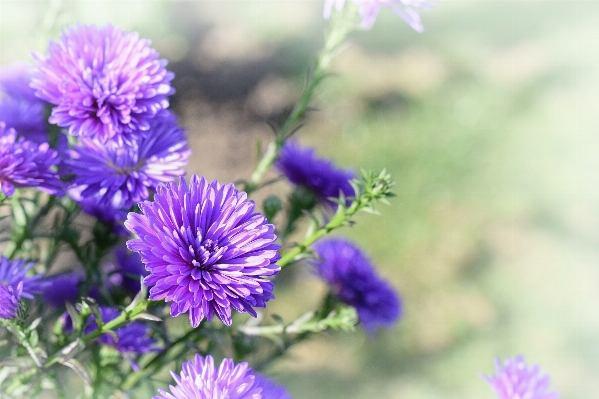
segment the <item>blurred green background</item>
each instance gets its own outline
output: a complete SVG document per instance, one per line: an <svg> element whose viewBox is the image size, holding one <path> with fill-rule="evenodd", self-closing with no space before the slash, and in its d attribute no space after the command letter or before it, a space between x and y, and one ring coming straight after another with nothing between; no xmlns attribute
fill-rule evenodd
<svg viewBox="0 0 599 399"><path fill-rule="evenodd" d="M398 181L392 207L381 207L381 217L363 216L355 228L342 231L363 246L383 274L401 293L406 313L397 327L368 338L364 333L325 335L295 347L288 356L268 371L298 399L319 398L483 399L495 397L477 373L492 373L494 356L503 358L521 353L552 375L552 386L566 399L592 399L599 393L599 186L596 182L599 169L599 100L599 1L471 1L443 0L423 16L426 31L419 35L389 12L383 12L371 32L356 32L333 66L337 75L324 82L315 102L320 111L312 113L297 138L345 167L376 169L386 167ZM187 129L195 152L188 171L229 182L248 176L255 160L254 141L269 139L267 120L276 121L294 101L311 60L323 41L322 1L259 0L174 2L162 1L0 1L0 65L30 59L29 50L44 51L48 39L57 38L62 27L77 22L111 23L151 39L176 74L173 106ZM307 273L299 273L296 288L279 292L269 308L290 318L315 305L324 287ZM272 190L288 189L282 183Z"/></svg>

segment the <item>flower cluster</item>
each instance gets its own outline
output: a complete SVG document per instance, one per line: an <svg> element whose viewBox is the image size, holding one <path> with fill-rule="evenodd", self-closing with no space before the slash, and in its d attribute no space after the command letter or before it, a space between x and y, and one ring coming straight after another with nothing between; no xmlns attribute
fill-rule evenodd
<svg viewBox="0 0 599 399"><path fill-rule="evenodd" d="M513 359L506 359L503 366L498 358L495 362L497 374L492 376L483 376L486 382L490 385L497 395L499 399L559 399L559 393L549 391L550 377L541 373L539 365L527 366L523 356L520 355Z"/></svg>
<svg viewBox="0 0 599 399"><path fill-rule="evenodd" d="M210 321L214 314L227 325L231 324L231 308L256 316L253 307L264 307L266 301L272 298L273 285L267 278L281 270L275 263L279 258L274 228L262 214L254 213L255 202L247 200L247 195L235 189L232 184L222 185L215 181L209 182L205 179L194 175L188 184L182 177L178 185L173 182L158 186L153 202L146 201L139 204L142 214L130 213L124 226L139 237L127 242L129 250L140 253L142 260L150 274L144 280L144 285L151 286L150 299L172 301L171 312L172 317L188 312L192 326L197 327L204 317Z"/></svg>
<svg viewBox="0 0 599 399"><path fill-rule="evenodd" d="M59 162L56 151L50 148L48 143L36 144L21 137L17 138L17 132L12 128L7 129L4 122L0 122L0 188L6 196L12 196L16 187L34 187L54 195L63 195L63 184L60 180L56 167Z"/></svg>
<svg viewBox="0 0 599 399"><path fill-rule="evenodd" d="M352 0L357 6L361 21L362 28L369 30L374 24L381 8L386 7L396 14L418 32L422 32L424 29L422 25L421 18L416 9L428 9L432 4L432 0ZM326 19L330 18L333 9L341 10L344 6L347 0L325 0L324 15Z"/></svg>
<svg viewBox="0 0 599 399"><path fill-rule="evenodd" d="M322 278L330 284L333 292L339 300L356 308L361 323L367 332L371 333L380 327L390 327L401 315L401 305L398 296L389 284L376 275L375 270L367 258L356 246L344 239L335 238L318 242L313 246L320 259L313 262Z"/></svg>
<svg viewBox="0 0 599 399"><path fill-rule="evenodd" d="M152 117L169 105L168 96L175 92L169 84L174 75L166 70L166 60L158 58L158 53L150 47L150 40L142 39L136 32L128 33L111 25L100 27L93 25L78 25L66 30L59 41L50 43L47 57L36 55L37 69L31 84L39 98L56 105L52 110L50 122L68 128L70 135L94 138L103 143L112 138L119 142L128 142L142 132L150 129Z"/></svg>
<svg viewBox="0 0 599 399"><path fill-rule="evenodd" d="M291 399L284 388L275 384L263 376L254 373L245 362L236 365L232 359L225 358L219 367L215 367L214 359L209 355L204 358L197 354L193 360L183 363L181 372L179 376L170 371L177 386L170 386L170 392L159 389L160 396L154 396L153 399L187 399L191 398L198 399L228 398L233 399Z"/></svg>

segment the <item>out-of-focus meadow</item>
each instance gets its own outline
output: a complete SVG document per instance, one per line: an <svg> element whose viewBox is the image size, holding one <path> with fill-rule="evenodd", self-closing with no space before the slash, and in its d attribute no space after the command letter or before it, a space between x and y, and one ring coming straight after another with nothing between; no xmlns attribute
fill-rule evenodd
<svg viewBox="0 0 599 399"><path fill-rule="evenodd" d="M382 217L361 216L356 227L342 231L360 243L402 296L406 313L395 328L368 338L363 332L323 336L298 346L268 371L298 399L319 398L483 399L495 397L477 373L492 373L494 356L503 358L521 353L552 375L552 385L566 399L596 398L599 391L599 209L599 110L599 1L465 1L441 0L423 16L426 31L419 35L390 13L383 12L372 31L355 33L334 64L337 75L328 79L317 96L317 107L296 137L346 167L377 169L386 167L398 181L391 207L380 207ZM309 64L322 41L322 1L216 1L175 2L147 1L0 1L0 65L28 59L31 48L42 52L48 39L57 37L64 26L77 22L112 23L150 38L176 74L173 106L187 130L194 152L188 171L226 182L248 177L255 160L255 140L269 140L268 120L274 122L293 104ZM293 317L315 304L324 288L297 264L292 277L297 282L283 285L268 310Z"/></svg>

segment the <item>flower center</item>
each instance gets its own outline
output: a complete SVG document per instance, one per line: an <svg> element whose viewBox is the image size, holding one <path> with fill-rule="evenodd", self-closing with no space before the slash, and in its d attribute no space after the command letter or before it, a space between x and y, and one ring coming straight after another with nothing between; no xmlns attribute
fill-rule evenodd
<svg viewBox="0 0 599 399"><path fill-rule="evenodd" d="M220 258L226 247L221 248L216 242L210 239L207 239L202 242L197 252L198 256L192 262L193 266L199 267L205 270L213 270L212 265L217 262Z"/></svg>

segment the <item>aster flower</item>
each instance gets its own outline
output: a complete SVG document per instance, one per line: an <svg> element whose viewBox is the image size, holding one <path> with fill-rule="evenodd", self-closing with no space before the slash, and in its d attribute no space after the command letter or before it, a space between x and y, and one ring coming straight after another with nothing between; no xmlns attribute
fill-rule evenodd
<svg viewBox="0 0 599 399"><path fill-rule="evenodd" d="M141 354L158 351L159 349L152 347L157 341L149 337L150 330L149 327L140 322L134 322L115 330L117 340L110 334L105 334L98 338L99 343L113 347L122 353ZM121 312L117 309L109 307L102 306L99 308L102 318L102 322L106 323L114 319L119 316ZM88 320L89 323L84 330L85 335L97 330L97 325L94 314Z"/></svg>
<svg viewBox="0 0 599 399"><path fill-rule="evenodd" d="M149 275L138 254L128 254L125 250L121 249L116 251L117 264L120 266L120 270L122 275L122 285L129 293L134 294L141 290L140 277Z"/></svg>
<svg viewBox="0 0 599 399"><path fill-rule="evenodd" d="M507 359L502 366L500 359L495 359L497 375L490 376L483 376L484 380L493 388L499 399L559 399L559 393L549 391L550 377L541 373L539 365L535 365L528 367L522 354L513 359Z"/></svg>
<svg viewBox="0 0 599 399"><path fill-rule="evenodd" d="M139 204L142 214L130 213L124 226L139 237L126 243L129 249L140 254L142 260L150 274L144 279L145 286L151 286L149 299L171 301L171 315L175 317L188 311L191 325L196 328L204 317L211 321L214 314L227 325L231 324L231 308L256 316L253 307L265 307L265 302L274 297L272 293L273 285L267 278L281 270L275 263L279 258L274 226L270 224L262 214L254 213L255 203L247 199L247 193L237 191L232 184L224 185L193 175L188 185L182 177L179 184L172 182L158 186L153 202L146 201Z"/></svg>
<svg viewBox="0 0 599 399"><path fill-rule="evenodd" d="M352 0L358 6L358 12L361 18L361 24L364 29L370 30L375 22L379 12L382 7L387 7L406 22L411 27L418 32L422 32L424 29L419 15L416 9L428 9L432 4L433 0ZM324 18L329 19L333 9L341 10L347 1L345 0L325 0L324 13Z"/></svg>
<svg viewBox="0 0 599 399"><path fill-rule="evenodd" d="M139 37L138 32L128 33L111 25L101 26L79 24L64 31L60 40L49 44L47 57L35 54L37 70L30 86L35 89L38 97L56 105L52 111L50 122L69 129L72 136L93 137L103 143L112 138L120 142L125 141L129 142L132 137L150 128L150 120L159 112L169 106L168 96L175 92L169 84L174 75L165 69L167 61L159 58L158 53L150 47L150 41Z"/></svg>
<svg viewBox="0 0 599 399"><path fill-rule="evenodd" d="M33 294L37 294L41 293L46 285L46 283L41 280L42 276L38 275L29 277L26 277L27 272L33 267L33 262L28 262L22 259L10 260L2 255L0 258L0 285L11 286L14 292L21 296L29 299L33 299Z"/></svg>
<svg viewBox="0 0 599 399"><path fill-rule="evenodd" d="M376 275L375 270L370 262L358 247L343 238L334 238L317 242L314 247L320 259L313 262L322 278L330 284L334 293L338 299L347 304L356 308L361 324L368 333L372 333L380 327L389 327L401 316L401 303L393 288L385 281Z"/></svg>
<svg viewBox="0 0 599 399"><path fill-rule="evenodd" d="M159 389L160 396L154 396L153 399L237 399L290 399L284 388L280 388L262 376L254 375L253 371L246 362L235 365L232 359L225 358L217 369L215 366L214 359L209 355L204 358L197 354L193 360L183 363L181 372L179 376L171 372L177 386L169 386L170 392Z"/></svg>
<svg viewBox="0 0 599 399"><path fill-rule="evenodd" d="M61 307L67 302L74 303L80 300L82 296L80 288L81 283L84 281L85 277L84 273L80 272L69 272L52 276L45 279L46 285L43 290L42 295L46 303L48 303L54 307ZM99 299L99 294L97 288L92 287L91 292L88 293L87 296L95 299Z"/></svg>
<svg viewBox="0 0 599 399"><path fill-rule="evenodd" d="M34 187L54 195L63 195L62 183L53 168L59 161L56 151L49 148L48 143L36 144L22 137L18 138L15 129L6 129L4 122L0 122L0 187L6 196L11 196L14 192L15 187Z"/></svg>
<svg viewBox="0 0 599 399"><path fill-rule="evenodd" d="M149 198L149 190L154 190L159 183L170 181L185 174L184 168L192 151L187 146L184 130L178 127L174 115L165 111L150 122L150 129L145 135L139 136L130 144L121 144L114 142L102 143L93 139L81 138L82 145L77 145L70 153L72 159L65 161L69 166L69 172L74 175L71 188L79 193L81 198L92 198L92 202L102 208L129 209L133 204Z"/></svg>
<svg viewBox="0 0 599 399"><path fill-rule="evenodd" d="M33 65L19 63L0 69L0 91L7 96L14 99L21 100L32 103L38 103L43 105L42 101L36 97L34 90L29 86L32 78L33 69Z"/></svg>
<svg viewBox="0 0 599 399"><path fill-rule="evenodd" d="M353 197L355 194L354 190L349 181L355 177L355 173L349 170L343 170L336 167L331 161L318 158L315 154L314 149L302 146L292 141L288 141L283 147L275 165L279 171L285 175L291 183L303 186L307 188L323 201L327 201L328 198L338 198L342 192L346 197Z"/></svg>
<svg viewBox="0 0 599 399"><path fill-rule="evenodd" d="M16 317L18 311L19 303L19 299L21 295L19 288L22 288L22 281L18 286L16 293L12 286L8 285L9 286L0 284L0 319L11 319Z"/></svg>

